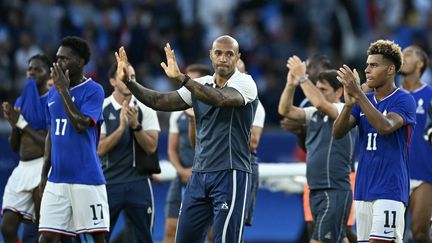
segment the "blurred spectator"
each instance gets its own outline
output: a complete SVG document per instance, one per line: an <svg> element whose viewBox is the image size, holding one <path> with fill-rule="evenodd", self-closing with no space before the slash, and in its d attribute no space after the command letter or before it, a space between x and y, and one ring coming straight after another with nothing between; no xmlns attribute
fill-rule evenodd
<svg viewBox="0 0 432 243"><path fill-rule="evenodd" d="M129 61L137 68L136 72L148 86L163 91L174 89L171 82L165 79L159 63L164 61L163 46L167 41L177 51L176 55L181 69L188 63L198 62L208 64L208 50L204 47L210 45L209 41L222 34L231 34L240 42L242 58L248 66L249 73L255 77L265 108L268 112L267 121L271 125L278 126L279 117L276 113L276 102L271 97L277 97L281 91L280 80L284 80L286 58L294 53L302 58L317 53L325 54L339 63L347 63L363 71L366 55L363 51L372 41L383 37L395 40L402 46L414 44L423 48L429 55L432 48L432 2L428 0L355 0L351 1L331 0L323 2L319 0L264 1L258 0L159 0L141 1L121 0L99 1L71 0L38 0L30 1L18 0L16 1L1 1L0 7L0 92L2 99L12 100L16 98L15 84L22 74L22 69L17 68L15 57L31 50L42 50L51 57L55 56L55 44L59 38L69 35L79 35L88 40L94 54L90 64L86 67L85 74L98 80L109 90L106 74L113 57L113 53L120 45L124 45L130 55ZM20 43L23 30L28 30L32 37L31 45ZM426 72L425 82L429 82L430 72ZM166 127L162 120L161 126Z"/></svg>

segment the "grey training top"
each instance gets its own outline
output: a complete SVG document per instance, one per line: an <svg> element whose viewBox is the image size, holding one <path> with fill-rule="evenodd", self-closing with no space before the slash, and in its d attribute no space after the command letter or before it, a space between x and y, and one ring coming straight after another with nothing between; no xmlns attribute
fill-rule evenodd
<svg viewBox="0 0 432 243"><path fill-rule="evenodd" d="M307 131L306 135L307 163L307 179L310 189L334 189L349 190L351 189L349 177L354 149L355 138L352 131L348 132L342 139L333 139L332 132L334 120L330 119L327 115L319 111L314 107L303 108L306 114ZM343 103L335 103L339 114L344 106Z"/></svg>
<svg viewBox="0 0 432 243"><path fill-rule="evenodd" d="M251 76L241 73L237 69L222 89L228 87L234 88L243 96L244 104L239 107L217 107L209 105L197 99L184 87L177 91L184 101L193 107L195 114L197 135L196 135L195 158L194 157L193 171L200 172L208 172L235 169L251 173L251 154L249 146L250 138L250 131L254 117L256 108L258 102L256 85ZM206 76L194 80L210 87L216 87L213 76Z"/></svg>

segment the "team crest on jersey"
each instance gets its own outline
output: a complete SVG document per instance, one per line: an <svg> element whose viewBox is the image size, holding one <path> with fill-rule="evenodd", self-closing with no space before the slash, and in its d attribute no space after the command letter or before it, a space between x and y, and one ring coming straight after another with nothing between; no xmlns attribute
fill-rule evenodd
<svg viewBox="0 0 432 243"><path fill-rule="evenodd" d="M75 97L73 95L71 99L72 99L72 103L73 102L75 101Z"/></svg>
<svg viewBox="0 0 432 243"><path fill-rule="evenodd" d="M115 118L114 114L110 113L109 114L108 120L116 120L116 116Z"/></svg>
<svg viewBox="0 0 432 243"><path fill-rule="evenodd" d="M423 109L424 100L421 98L420 98L417 103L416 113L419 114L424 114L425 112L424 107Z"/></svg>
<svg viewBox="0 0 432 243"><path fill-rule="evenodd" d="M148 207L147 212L147 214L152 214L152 208L150 207Z"/></svg>

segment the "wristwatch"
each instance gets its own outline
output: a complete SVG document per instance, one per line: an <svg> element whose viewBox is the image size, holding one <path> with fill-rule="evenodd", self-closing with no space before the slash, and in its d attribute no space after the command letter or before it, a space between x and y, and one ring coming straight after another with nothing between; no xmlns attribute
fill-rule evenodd
<svg viewBox="0 0 432 243"><path fill-rule="evenodd" d="M142 126L143 125L139 124L135 127L137 128L131 128L132 131L135 132L142 130Z"/></svg>
<svg viewBox="0 0 432 243"><path fill-rule="evenodd" d="M299 84L301 84L308 80L309 79L307 74L306 74L302 76L298 79Z"/></svg>

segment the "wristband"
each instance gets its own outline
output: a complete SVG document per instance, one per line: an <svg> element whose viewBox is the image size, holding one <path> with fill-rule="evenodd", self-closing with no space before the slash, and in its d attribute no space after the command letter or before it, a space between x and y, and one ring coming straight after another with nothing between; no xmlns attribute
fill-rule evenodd
<svg viewBox="0 0 432 243"><path fill-rule="evenodd" d="M306 74L302 76L298 79L299 84L301 84L308 80L309 79L307 74Z"/></svg>
<svg viewBox="0 0 432 243"><path fill-rule="evenodd" d="M132 128L130 129L134 132L142 130L142 126L143 125L139 124L135 127L137 128Z"/></svg>
<svg viewBox="0 0 432 243"><path fill-rule="evenodd" d="M28 125L28 123L21 114L20 115L15 125L18 128L22 130L23 129Z"/></svg>
<svg viewBox="0 0 432 243"><path fill-rule="evenodd" d="M186 73L185 76L181 84L183 86L191 79Z"/></svg>

